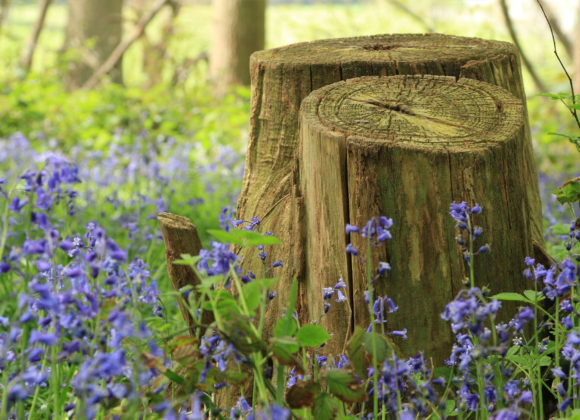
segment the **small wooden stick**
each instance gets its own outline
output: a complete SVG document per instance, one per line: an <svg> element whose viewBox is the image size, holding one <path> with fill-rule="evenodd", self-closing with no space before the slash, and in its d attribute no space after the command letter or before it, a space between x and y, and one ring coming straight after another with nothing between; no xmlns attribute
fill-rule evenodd
<svg viewBox="0 0 580 420"><path fill-rule="evenodd" d="M157 218L160 225L163 238L165 242L167 266L170 278L173 288L177 291L186 286L190 285L194 287L201 283L193 268L186 265L182 265L174 264L174 261L181 259L181 255L188 254L194 256L198 255L202 247L201 241L198 234L196 226L186 217L164 212L159 214ZM187 301L183 297L179 296L178 301L182 314L189 328L192 335L195 335L195 322L189 311ZM208 311L204 311L202 317L202 323L206 325L213 322L213 314ZM196 293L194 289L191 293Z"/></svg>

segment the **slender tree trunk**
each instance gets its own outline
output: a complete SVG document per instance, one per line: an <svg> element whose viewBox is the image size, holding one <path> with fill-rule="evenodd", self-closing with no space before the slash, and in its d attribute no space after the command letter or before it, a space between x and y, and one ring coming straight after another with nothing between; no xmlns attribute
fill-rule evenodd
<svg viewBox="0 0 580 420"><path fill-rule="evenodd" d="M374 281L374 298L388 296L400 307L395 313L384 313L387 331L407 329L408 340L394 339L404 356L414 356L420 349L439 366L448 356L455 338L447 322L440 319L446 304L455 298L469 272L455 238L456 230L448 208L452 201L480 204L485 211L472 221L483 228L483 237L475 242L476 250L487 242L491 243L492 252L475 259L476 286L489 287L493 293L525 290L527 281L523 275L525 257L533 254L531 238L531 216L523 207L528 183L535 183L536 179L526 179L523 148L526 135L522 102L502 88L471 79L425 75L355 78L316 90L303 101L300 116L300 178L306 209L307 270L310 296L309 309L323 310L319 290L333 284L341 271L350 292L354 326L366 329L371 321L363 292L369 289L366 260L370 258L373 278L381 261L391 263L391 270ZM372 247L368 256L367 239L358 234L345 235L346 223L362 227L373 217L383 215L393 219L392 239ZM344 305L333 301L329 313L323 320L335 340L347 338L352 327L341 313ZM508 321L516 308L512 304L498 319ZM346 255L345 248L350 241L360 255ZM338 352L343 343L329 343Z"/></svg>
<svg viewBox="0 0 580 420"><path fill-rule="evenodd" d="M1 32L4 24L7 18L9 9L10 1L11 0L1 0L0 3L0 34Z"/></svg>
<svg viewBox="0 0 580 420"><path fill-rule="evenodd" d="M321 305L322 291L318 282L312 283L319 270L332 270L333 285L342 277L349 277L348 269L336 266L333 260L321 259L316 267L305 267L305 210L296 158L298 143L298 114L302 100L312 91L338 81L368 75L429 74L471 78L502 86L521 99L525 98L517 49L509 43L434 34L423 35L392 35L328 40L297 44L253 54L251 60L252 90L249 141L242 190L238 203L238 218L248 220L255 215L260 218L262 232L271 231L282 240L283 245L267 250L266 269L280 258L284 265L275 275L281 279L276 286L278 297L269 303L265 329L269 332L287 305L291 279L296 276L299 281L298 313L303 321L317 320L321 313L318 309ZM525 179L532 180L526 187L522 208L530 213L532 239L543 245L541 207L529 127L526 122L525 136L520 139L525 169ZM258 276L264 270L257 249L246 249L241 264L244 271L251 270ZM350 314L337 312L327 318L345 317L350 319Z"/></svg>
<svg viewBox="0 0 580 420"><path fill-rule="evenodd" d="M122 13L123 7L123 0L76 0L68 1L69 17L66 36L68 47L77 50L81 59L71 65L67 79L67 83L70 88L77 88L83 85L91 76L97 67L107 59L122 39L123 19ZM116 83L122 83L122 62L118 61L110 73L112 81Z"/></svg>
<svg viewBox="0 0 580 420"><path fill-rule="evenodd" d="M216 85L216 94L223 94L228 85L233 83L246 85L250 85L249 61L250 55L254 52L263 49L265 44L265 20L266 0L214 0L212 38L212 44L210 54L210 74Z"/></svg>
<svg viewBox="0 0 580 420"><path fill-rule="evenodd" d="M85 89L92 89L98 84L105 75L111 73L120 64L123 56L127 49L144 34L146 28L161 9L171 1L169 0L157 0L149 11L142 17L137 25L133 29L127 38L116 46L100 67L98 67L88 80L81 86Z"/></svg>
<svg viewBox="0 0 580 420"><path fill-rule="evenodd" d="M144 49L143 58L143 68L147 77L146 88L158 85L162 82L163 71L164 65L167 59L168 44L173 36L174 32L175 23L181 9L181 3L173 1L169 3L170 9L164 18L159 39L156 41L152 40L145 32L142 40Z"/></svg>
<svg viewBox="0 0 580 420"><path fill-rule="evenodd" d="M26 50L25 54L22 58L22 67L26 76L29 73L32 65L34 55L40 35L44 25L47 12L52 0L42 0L40 4L40 11L39 16L34 26L33 31Z"/></svg>

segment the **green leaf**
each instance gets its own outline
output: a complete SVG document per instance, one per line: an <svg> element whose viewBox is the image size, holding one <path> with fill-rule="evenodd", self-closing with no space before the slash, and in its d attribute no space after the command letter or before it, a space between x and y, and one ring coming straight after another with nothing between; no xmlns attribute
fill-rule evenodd
<svg viewBox="0 0 580 420"><path fill-rule="evenodd" d="M456 402L453 400L446 400L445 405L445 417L448 417L453 416L458 414L455 412Z"/></svg>
<svg viewBox="0 0 580 420"><path fill-rule="evenodd" d="M545 297L542 292L537 292L533 290L525 290L523 293L527 299L534 303L541 301L545 299Z"/></svg>
<svg viewBox="0 0 580 420"><path fill-rule="evenodd" d="M178 384L183 385L185 381L183 377L182 377L170 369L166 369L163 373L167 378L174 382Z"/></svg>
<svg viewBox="0 0 580 420"><path fill-rule="evenodd" d="M343 402L351 403L354 402L364 402L368 399L366 393L362 384L354 373L343 369L332 369L327 372L326 378L329 391Z"/></svg>
<svg viewBox="0 0 580 420"><path fill-rule="evenodd" d="M293 317L293 314L296 306L297 296L297 290L298 286L296 277L294 278L291 286L290 295L290 299L289 306L284 317L279 319L274 329L274 333L276 337L281 337L286 336L293 335L297 329L296 322Z"/></svg>
<svg viewBox="0 0 580 420"><path fill-rule="evenodd" d="M297 328L296 322L293 318L289 318L283 317L277 323L274 329L275 338L276 337L290 336L294 334Z"/></svg>
<svg viewBox="0 0 580 420"><path fill-rule="evenodd" d="M239 245L243 245L244 241L234 232L226 232L221 230L213 229L206 231L219 241L223 243L229 243Z"/></svg>
<svg viewBox="0 0 580 420"><path fill-rule="evenodd" d="M446 366L438 366L440 367L436 367L433 371L433 377L436 378L444 378L445 382L449 382L451 379L453 371L452 369Z"/></svg>
<svg viewBox="0 0 580 420"><path fill-rule="evenodd" d="M259 306L262 293L262 289L259 283L254 281L243 285L242 290L243 296L246 303L247 307L250 312L249 316L250 315L254 314L255 309Z"/></svg>
<svg viewBox="0 0 580 420"><path fill-rule="evenodd" d="M309 325L305 325L298 330L296 334L296 338L300 345L305 346L313 347L317 347L321 345L327 341L330 337L327 331L321 326L312 324L307 324Z"/></svg>
<svg viewBox="0 0 580 420"><path fill-rule="evenodd" d="M272 351L274 355L280 364L287 366L293 366L297 364L300 365L295 355L298 351L300 347L297 342L293 337L274 337L269 340L272 345Z"/></svg>
<svg viewBox="0 0 580 420"><path fill-rule="evenodd" d="M386 337L380 334L376 333L369 332L365 332L362 338L362 342L363 346L367 353L372 357L374 356L379 364L382 364L387 357L388 359L390 352ZM373 352L373 336L375 340L376 353Z"/></svg>
<svg viewBox="0 0 580 420"><path fill-rule="evenodd" d="M558 201L562 204L568 203L572 204L576 202L580 202L580 177L578 177L568 181L558 188L551 192L556 195Z"/></svg>
<svg viewBox="0 0 580 420"><path fill-rule="evenodd" d="M243 240L243 246L268 245L274 245L281 244L280 240L274 236L270 235L264 235L260 233L252 231L242 230L238 230L234 231L235 235Z"/></svg>
<svg viewBox="0 0 580 420"><path fill-rule="evenodd" d="M196 266L198 262L201 258L202 257L198 255L196 256L192 256L189 254L181 254L181 259L177 260L174 261L173 264L180 265L185 265Z"/></svg>
<svg viewBox="0 0 580 420"><path fill-rule="evenodd" d="M503 300L506 301L519 301L529 303L529 300L524 296L520 294L512 292L503 292L490 297L493 299Z"/></svg>
<svg viewBox="0 0 580 420"><path fill-rule="evenodd" d="M364 349L362 345L362 338L365 332L362 328L357 326L351 338L348 343L348 351L349 359L353 366L356 372L359 376L364 377L365 373L364 364Z"/></svg>
<svg viewBox="0 0 580 420"><path fill-rule="evenodd" d="M278 245L282 243L279 239L273 236L267 235L263 235L265 236L260 236L260 238L249 240L248 240L243 244L246 246L269 245Z"/></svg>
<svg viewBox="0 0 580 420"><path fill-rule="evenodd" d="M318 420L331 420L335 418L340 402L327 393L323 392L318 394L314 400L314 403L312 413L314 418Z"/></svg>

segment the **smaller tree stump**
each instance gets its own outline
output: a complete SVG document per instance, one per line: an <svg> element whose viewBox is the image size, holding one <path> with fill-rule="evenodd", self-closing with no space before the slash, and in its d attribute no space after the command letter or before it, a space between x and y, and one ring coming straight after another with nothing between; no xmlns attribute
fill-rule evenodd
<svg viewBox="0 0 580 420"><path fill-rule="evenodd" d="M196 227L188 218L170 213L164 212L157 215L166 249L166 257L167 267L173 288L178 291L184 287L190 285L194 287L201 283L195 272L192 268L186 265L182 265L174 264L174 261L179 260L183 254L188 254L194 256L199 255L202 245ZM181 296L177 297L180 310L189 328L191 336L195 335L195 324L187 305L187 300ZM208 311L204 311L202 317L201 322L206 325L210 324L213 320L213 314ZM195 289L190 293L196 293Z"/></svg>
<svg viewBox="0 0 580 420"><path fill-rule="evenodd" d="M476 243L476 249L488 241L493 251L475 259L476 286L487 286L494 292L524 290L526 283L522 274L525 256L533 254L531 209L526 206L527 183L537 182L526 177L528 162L524 162L523 139L525 135L524 110L521 101L502 88L472 79L425 75L418 76L362 77L332 84L315 91L303 101L300 114L300 179L306 207L306 275L309 311L313 320L323 313L322 288L334 285L341 276L347 282L352 313L346 312L344 305L334 303L322 322L335 335L328 346L331 353L341 351L354 326L368 327L370 320L363 293L368 288L365 262L358 256L346 255L345 248L350 241L366 257L367 240L353 233L349 239L344 231L346 222L362 228L371 217L384 215L393 219L392 238L385 246L374 248L370 257L375 271L379 261L389 261L393 269L375 284L376 296L389 295L400 308L387 316L389 330L408 329L408 340L397 343L405 355L413 355L422 349L439 364L448 356L454 339L449 325L440 318L446 304L456 296L469 272L455 238L457 229L448 213L451 201L479 202L484 212L474 217L474 222L483 228L483 236Z"/></svg>

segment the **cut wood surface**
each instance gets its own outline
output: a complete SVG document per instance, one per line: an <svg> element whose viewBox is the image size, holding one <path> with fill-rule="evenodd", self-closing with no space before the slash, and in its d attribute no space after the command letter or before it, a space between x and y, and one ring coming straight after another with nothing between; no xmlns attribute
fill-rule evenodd
<svg viewBox="0 0 580 420"><path fill-rule="evenodd" d="M408 340L395 342L407 357L422 349L439 364L448 356L454 339L449 325L440 318L446 304L455 298L469 272L457 243L454 222L448 213L451 201L481 204L484 213L474 216L474 223L483 228L483 236L476 243L476 249L488 241L493 252L475 257L475 285L488 287L494 292L521 291L527 287L523 274L525 256L533 255L532 240L533 225L526 197L527 184L538 181L526 178L524 108L520 100L502 88L470 79L427 75L421 76L363 77L333 84L315 91L304 100L300 116L300 170L301 188L305 200L307 250L306 289L315 291L335 283L335 278L342 277L347 282L353 314L352 320L342 315L344 305L335 303L322 322L334 335L329 345L330 352L340 351L354 326L368 327L370 320L363 293L368 289L366 265L361 256L366 257L367 240L356 234L345 235L346 222L362 228L373 215L393 218L392 238L385 246L373 247L371 259L375 274L379 261L390 262L392 270L375 284L376 296L389 295L400 308L387 316L388 331L408 329ZM318 292L308 295L308 308L316 313L323 311ZM359 256L346 255L345 248L350 241L360 252Z"/></svg>
<svg viewBox="0 0 580 420"><path fill-rule="evenodd" d="M188 254L194 256L198 256L202 246L196 227L188 218L170 213L163 212L157 216L160 226L166 249L166 255L167 267L172 285L174 290L178 291L182 288L189 285L195 287L200 283L199 279L192 268L186 265L181 265L173 264L174 261L181 259L183 254ZM190 334L195 335L194 322L189 310L186 306L184 299L180 295L178 302L183 316L190 329ZM204 311L202 317L201 322L207 325L213 321L213 315L208 311ZM194 289L191 293L196 293Z"/></svg>
<svg viewBox="0 0 580 420"><path fill-rule="evenodd" d="M288 303L288 293L293 276L299 279L298 311L302 321L317 320L320 314L306 303L306 295L322 297L322 290L307 289L308 282L305 277L305 257L304 208L295 156L298 143L298 115L301 102L312 91L335 82L361 76L409 74L431 74L477 79L503 87L520 99L525 99L518 54L515 47L509 43L435 34L403 34L327 40L292 45L253 54L251 60L252 89L249 140L242 191L238 203L238 218L248 220L255 215L261 219L261 232L270 231L282 240L283 245L268 250L267 267L280 258L285 266L275 274L281 279L277 286L278 297L270 303L265 327L267 332L271 329ZM529 129L526 118L523 136L518 137L523 160L525 178L529 180L521 207L529 209L532 236L542 245L541 208ZM244 271L251 270L257 274L263 272L262 262L258 257L258 249L246 250L241 265Z"/></svg>

